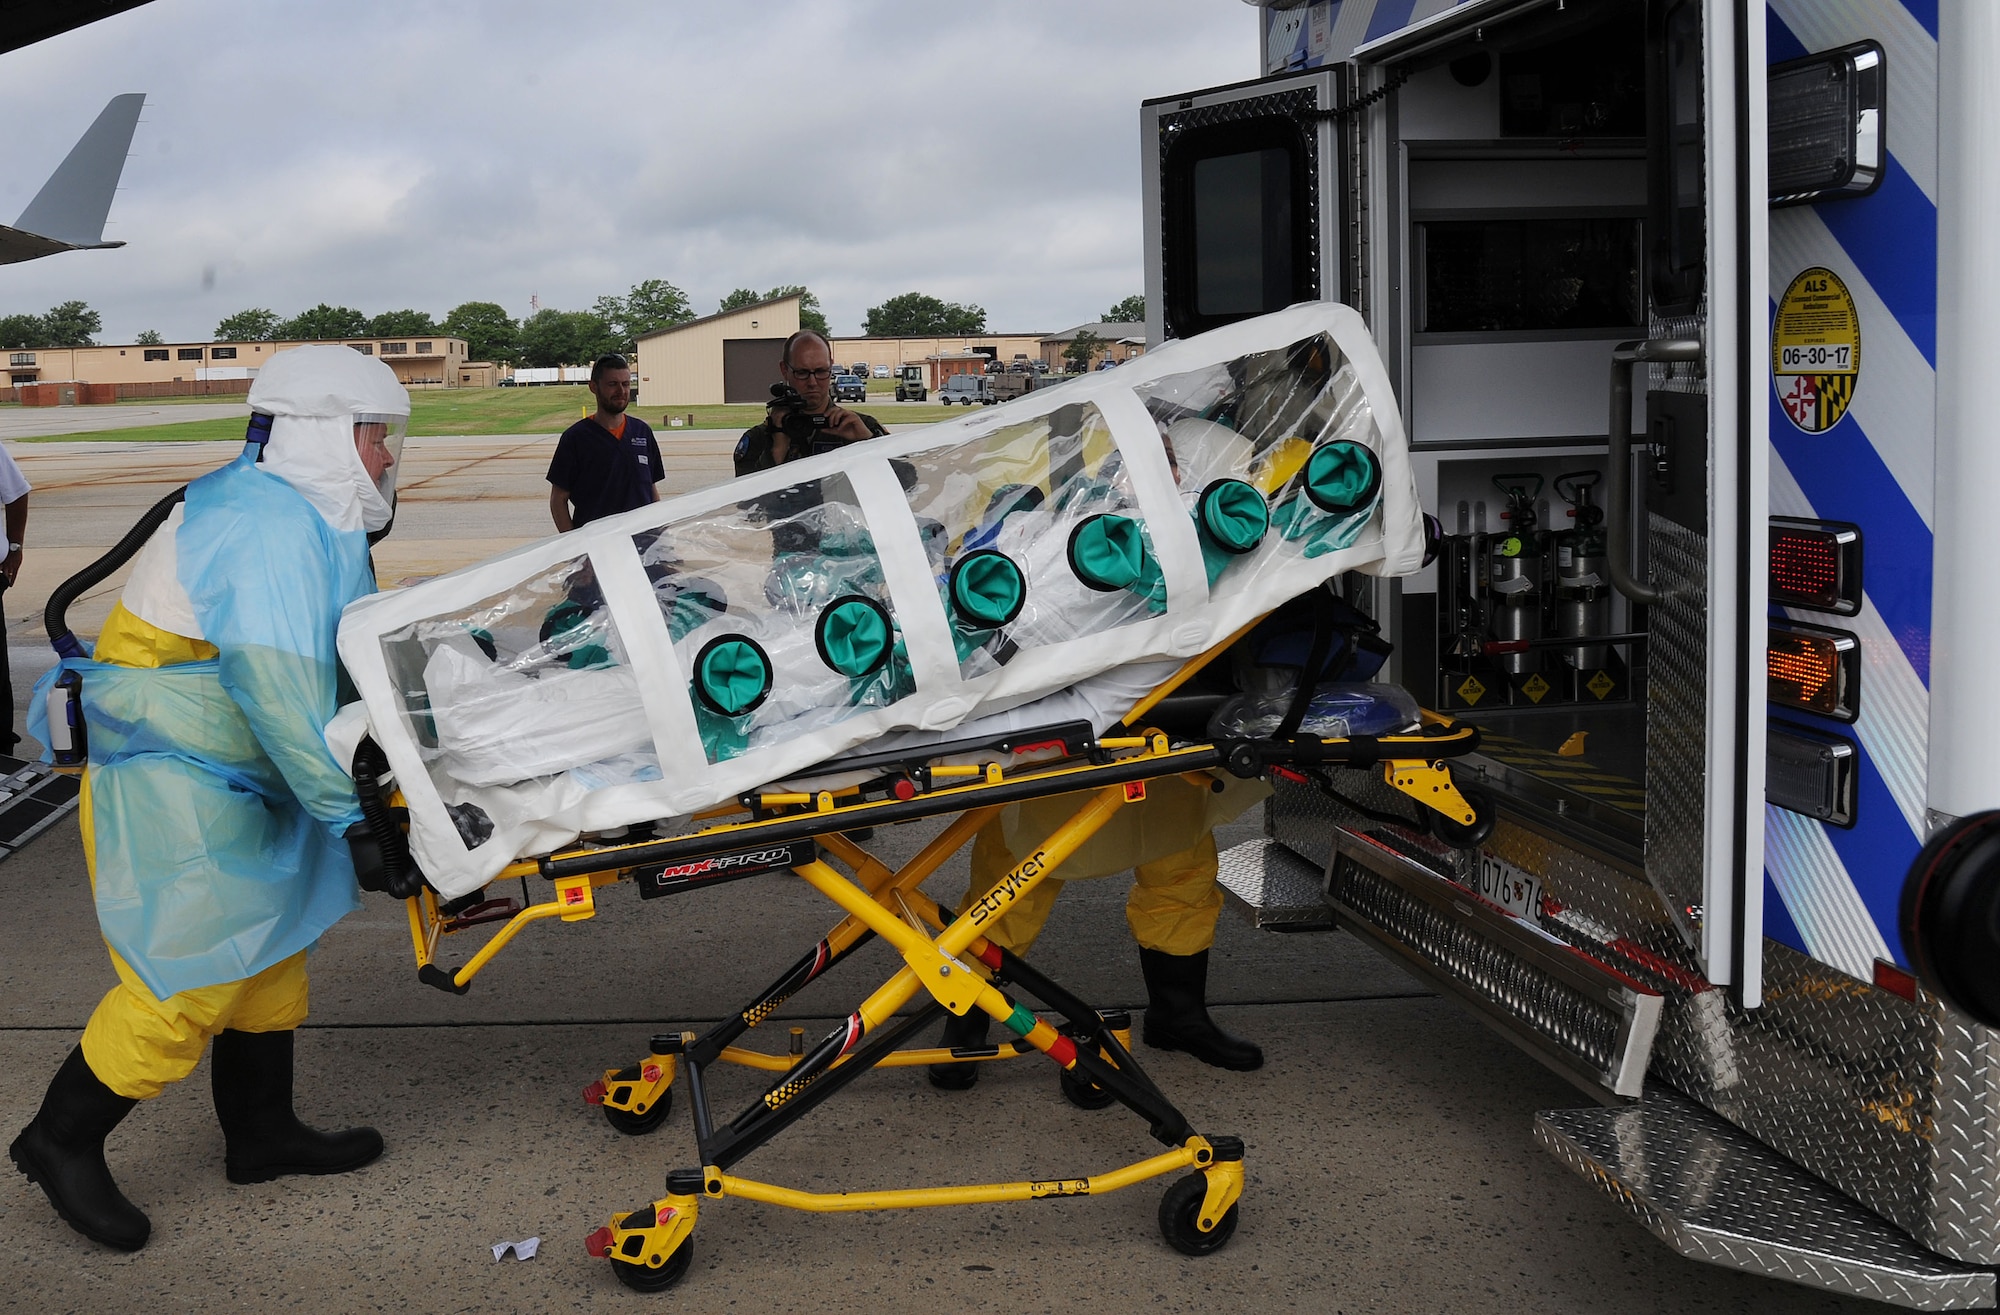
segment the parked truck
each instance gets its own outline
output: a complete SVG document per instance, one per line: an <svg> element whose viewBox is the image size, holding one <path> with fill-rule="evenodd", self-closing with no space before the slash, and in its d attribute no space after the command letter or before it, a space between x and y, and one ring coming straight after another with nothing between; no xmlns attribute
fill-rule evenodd
<svg viewBox="0 0 2000 1315"><path fill-rule="evenodd" d="M510 377L515 386L524 386L587 383L590 377L590 366L528 367L516 369Z"/></svg>
<svg viewBox="0 0 2000 1315"><path fill-rule="evenodd" d="M2000 447L1991 438L1989 364L2000 352L2000 156L2000 6L1981 0L1444 0L1351 0L1260 8L1265 77L1146 101L1141 114L1150 344L1307 299L1342 299L1367 316L1401 399L1422 494L1442 522L1437 564L1418 578L1343 586L1396 645L1389 674L1431 708L1482 727L1486 748L1470 762L1491 831L1447 837L1415 824L1389 787L1332 795L1307 775L1279 783L1263 840L1225 856L1224 885L1258 923L1341 927L1358 934L1570 1080L1594 1103L1536 1116L1538 1142L1677 1250L1706 1261L1920 1309L1991 1308L2000 1248L2000 845L2000 702L1991 688L2000 635L1991 564L2000 560Z"/></svg>
<svg viewBox="0 0 2000 1315"><path fill-rule="evenodd" d="M939 401L946 405L961 403L967 406L976 404L990 405L995 402L991 377L979 373L957 372L948 377L939 393Z"/></svg>
<svg viewBox="0 0 2000 1315"><path fill-rule="evenodd" d="M994 402L1006 402L1025 395L1034 389L1037 383L1037 377L1034 373L1015 368L1011 368L986 376L990 394Z"/></svg>

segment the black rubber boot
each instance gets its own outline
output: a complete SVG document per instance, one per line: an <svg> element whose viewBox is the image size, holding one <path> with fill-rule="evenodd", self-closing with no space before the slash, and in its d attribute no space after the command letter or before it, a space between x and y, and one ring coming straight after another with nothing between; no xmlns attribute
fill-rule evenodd
<svg viewBox="0 0 2000 1315"><path fill-rule="evenodd" d="M226 1141L226 1175L235 1184L259 1183L291 1174L325 1175L350 1171L374 1161L383 1152L383 1141L375 1129L362 1127L325 1134L301 1124L293 1110L294 1032L290 1030L258 1033L226 1030L215 1036L212 1047L212 1089L214 1104Z"/></svg>
<svg viewBox="0 0 2000 1315"><path fill-rule="evenodd" d="M948 1017L944 1025L940 1045L954 1049L973 1049L986 1047L991 1017L976 1007L965 1015ZM978 1081L981 1064L972 1060L931 1064L928 1070L929 1082L936 1088L955 1091L969 1089Z"/></svg>
<svg viewBox="0 0 2000 1315"><path fill-rule="evenodd" d="M91 1070L79 1045L70 1053L50 1085L36 1118L19 1134L10 1147L10 1157L30 1181L40 1186L61 1218L76 1231L101 1244L123 1251L139 1251L151 1234L149 1218L121 1194L104 1159L104 1138L139 1102L112 1092Z"/></svg>
<svg viewBox="0 0 2000 1315"><path fill-rule="evenodd" d="M1139 951L1149 999L1141 1037L1147 1045L1161 1050L1183 1051L1208 1064L1230 1070L1247 1071L1261 1068L1264 1054L1257 1045L1226 1033L1209 1017L1205 996L1209 953L1206 949L1194 955L1178 956L1143 948Z"/></svg>

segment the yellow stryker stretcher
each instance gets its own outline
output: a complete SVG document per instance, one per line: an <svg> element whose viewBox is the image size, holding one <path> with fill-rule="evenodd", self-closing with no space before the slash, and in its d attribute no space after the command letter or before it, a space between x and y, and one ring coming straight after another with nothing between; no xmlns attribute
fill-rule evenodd
<svg viewBox="0 0 2000 1315"><path fill-rule="evenodd" d="M1187 1256L1218 1251L1234 1232L1244 1179L1240 1138L1195 1130L1132 1056L1127 1015L1096 1010L981 934L1127 805L1145 798L1149 782L1177 776L1221 791L1225 775L1249 778L1274 771L1325 783L1327 769L1379 769L1388 783L1417 801L1432 830L1453 843L1474 843L1489 824L1455 787L1445 761L1476 748L1476 729L1435 721L1418 733L1339 739L1214 740L1177 746L1144 721L1157 703L1229 646L1227 642L1190 661L1102 737L1080 721L838 760L838 780L865 779L837 790L759 790L695 820L706 825L693 833L571 848L509 866L498 879L522 881L523 901L474 895L443 903L431 889L408 901L409 926L422 980L458 993L530 922L591 919L600 888L628 881L647 899L786 870L824 895L844 915L828 933L737 1014L703 1032L660 1033L639 1063L607 1071L584 1092L620 1132L650 1133L670 1114L676 1081L684 1086L695 1135L696 1167L670 1170L665 1196L613 1217L586 1242L632 1290L663 1291L686 1275L702 1203L734 1196L814 1212L896 1209L1103 1193L1185 1170L1163 1196L1158 1217L1165 1241ZM824 1193L779 1186L732 1172L743 1159L870 1069L1013 1058L1035 1050L1056 1063L1064 1096L1085 1109L1121 1103L1145 1119L1164 1152L1105 1172L1032 1181ZM988 894L955 919L918 887L1007 804L1058 795L1073 797L1075 812ZM737 1044L796 992L829 970L872 935L890 942L904 964L810 1049L793 1027L788 1054L774 1054ZM908 863L893 871L845 835L859 828L951 815L956 817ZM962 1015L977 1008L1005 1025L1012 1040L976 1051L902 1047L944 1011ZM771 1072L769 1089L731 1119L711 1111L703 1074L718 1060ZM438 961L443 938L495 921L505 925L459 968ZM364 806L379 819L391 815L377 778L379 750L365 740L356 761ZM527 900L529 878L552 882L548 899Z"/></svg>

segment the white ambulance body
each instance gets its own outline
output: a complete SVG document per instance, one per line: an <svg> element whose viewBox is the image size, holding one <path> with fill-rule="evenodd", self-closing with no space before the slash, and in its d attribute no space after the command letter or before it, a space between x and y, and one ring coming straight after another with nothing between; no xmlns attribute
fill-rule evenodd
<svg viewBox="0 0 2000 1315"><path fill-rule="evenodd" d="M1500 820L1477 848L1455 848L1399 822L1388 794L1339 802L1300 782L1280 786L1269 841L1232 854L1225 877L1258 921L1336 921L1391 953L1604 1103L1539 1116L1537 1138L1680 1251L1715 1262L1922 1309L1992 1307L2000 1252L2000 1040L1991 1030L2000 849L1982 812L1999 807L2000 456L1986 383L2000 338L2000 5L1964 0L1322 0L1259 8L1264 66L1253 81L1150 100L1141 108L1151 344L1308 299L1344 300L1365 316L1397 390L1422 502L1443 521L1448 551L1423 575L1353 584L1398 647L1390 674L1423 702L1486 728L1478 780Z"/></svg>

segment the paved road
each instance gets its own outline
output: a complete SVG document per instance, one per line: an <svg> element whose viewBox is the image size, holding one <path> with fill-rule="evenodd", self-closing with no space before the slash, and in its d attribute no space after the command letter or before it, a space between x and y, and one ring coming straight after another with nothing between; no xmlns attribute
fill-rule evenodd
<svg viewBox="0 0 2000 1315"><path fill-rule="evenodd" d="M155 1221L152 1244L133 1257L99 1250L57 1222L37 1191L0 1161L0 1307L30 1311L392 1310L437 1312L994 1310L1411 1312L1772 1313L1881 1309L1679 1259L1532 1144L1532 1113L1586 1099L1350 936L1259 933L1226 916L1214 954L1211 995L1224 1022L1268 1047L1263 1071L1231 1075L1145 1049L1139 1058L1200 1128L1245 1137L1249 1180L1237 1238L1220 1254L1194 1261L1166 1249L1155 1228L1159 1183L1099 1197L903 1213L809 1216L733 1199L703 1205L692 1272L675 1293L638 1298L582 1251L586 1233L659 1192L667 1167L693 1167L683 1101L653 1137L622 1138L577 1093L605 1068L635 1061L652 1031L726 1017L819 938L834 919L826 903L789 877L770 876L658 902L607 889L594 921L531 927L461 998L416 983L402 911L378 896L328 934L313 961L313 1016L300 1042L300 1109L324 1126L366 1119L383 1129L390 1154L356 1175L230 1187L203 1070L130 1116L108 1143L118 1180ZM751 1176L818 1190L1087 1175L1157 1150L1135 1118L1118 1108L1087 1114L1062 1102L1048 1067L1031 1056L996 1068L973 1091L946 1096L908 1069L871 1075L740 1166ZM97 934L75 824L62 823L0 869L0 1139L22 1124L112 976ZM385 582L460 565L544 532L546 439L416 441L407 454L399 529L379 553ZM100 445L24 450L38 493L12 636L16 653L39 648L38 600L172 486L232 455L233 445ZM1100 1006L1140 1006L1144 991L1123 917L1124 886L1113 879L1070 885L1035 956L1045 969ZM768 1032L796 1022L817 1037L897 965L878 942L789 1002ZM725 476L727 440L688 440L668 453L675 490ZM885 828L877 850L906 860L936 827ZM761 1090L742 1069L715 1079L725 1115ZM534 1235L545 1243L536 1261L493 1263L489 1246ZM930 892L954 900L967 881L962 859L932 877ZM115 580L76 609L87 632L109 607ZM1225 830L1224 844L1257 834L1255 816Z"/></svg>
<svg viewBox="0 0 2000 1315"><path fill-rule="evenodd" d="M165 405L124 404L107 406L31 407L0 407L0 439L9 440L41 436L70 434L248 416L247 404L239 401L224 403L180 403Z"/></svg>

